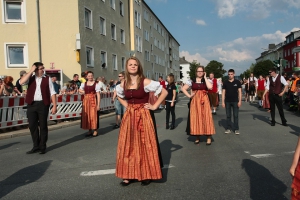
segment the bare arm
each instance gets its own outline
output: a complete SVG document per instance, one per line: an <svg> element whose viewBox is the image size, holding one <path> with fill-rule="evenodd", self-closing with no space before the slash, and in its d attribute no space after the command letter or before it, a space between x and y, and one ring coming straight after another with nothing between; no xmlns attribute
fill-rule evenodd
<svg viewBox="0 0 300 200"><path fill-rule="evenodd" d="M222 89L222 106L224 109L225 105L225 98L226 90L224 89Z"/></svg>
<svg viewBox="0 0 300 200"><path fill-rule="evenodd" d="M204 79L207 87L210 91L212 88L212 84L207 78L205 73Z"/></svg>
<svg viewBox="0 0 300 200"><path fill-rule="evenodd" d="M242 94L241 88L238 88L238 96L239 100L238 103L238 107L240 107L241 106Z"/></svg>
<svg viewBox="0 0 300 200"><path fill-rule="evenodd" d="M25 85L28 81L30 77L31 77L33 73L36 69L36 67L37 66L33 65L28 73L22 76L22 77L19 81L20 85Z"/></svg>
<svg viewBox="0 0 300 200"><path fill-rule="evenodd" d="M118 96L117 97L118 99L121 104L126 108L128 107L128 104L126 100L121 98Z"/></svg>
<svg viewBox="0 0 300 200"><path fill-rule="evenodd" d="M97 100L97 108L98 112L100 109L100 103L101 101L100 92L96 92Z"/></svg>
<svg viewBox="0 0 300 200"><path fill-rule="evenodd" d="M187 90L189 89L189 85L185 84L181 89L182 92L189 98L193 97L192 96L192 95L189 94ZM191 92L191 94L192 94L192 93Z"/></svg>
<svg viewBox="0 0 300 200"><path fill-rule="evenodd" d="M300 152L300 138L299 136L296 148L294 155L292 164L290 169L290 173L293 177L294 176L297 165L299 160Z"/></svg>

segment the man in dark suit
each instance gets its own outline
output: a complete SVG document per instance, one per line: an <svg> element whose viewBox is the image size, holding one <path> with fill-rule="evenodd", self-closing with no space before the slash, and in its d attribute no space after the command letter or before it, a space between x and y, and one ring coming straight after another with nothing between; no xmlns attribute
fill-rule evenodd
<svg viewBox="0 0 300 200"><path fill-rule="evenodd" d="M48 137L48 125L47 125L49 110L50 105L52 100L53 107L51 111L53 115L57 112L56 103L56 97L52 82L50 78L44 74L44 68L43 63L39 62L35 62L29 72L21 78L20 83L22 85L28 84L28 88L26 97L25 101L28 105L27 106L27 115L29 123L29 127L31 134L33 142L33 148L26 154L32 154L38 152L41 154L46 154L46 144Z"/></svg>

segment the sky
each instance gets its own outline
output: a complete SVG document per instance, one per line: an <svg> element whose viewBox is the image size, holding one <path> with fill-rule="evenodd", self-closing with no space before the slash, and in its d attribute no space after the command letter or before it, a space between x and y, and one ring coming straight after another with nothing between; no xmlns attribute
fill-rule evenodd
<svg viewBox="0 0 300 200"><path fill-rule="evenodd" d="M264 50L262 48L267 49L269 44L277 44L285 41L285 37L292 31L300 30L300 0L144 0L161 21L168 30L179 43L180 57L184 56L187 61L191 62L194 60L205 66L212 60L216 60L224 64L224 69L227 70L231 68L235 69L237 75L242 73L251 66Z"/></svg>

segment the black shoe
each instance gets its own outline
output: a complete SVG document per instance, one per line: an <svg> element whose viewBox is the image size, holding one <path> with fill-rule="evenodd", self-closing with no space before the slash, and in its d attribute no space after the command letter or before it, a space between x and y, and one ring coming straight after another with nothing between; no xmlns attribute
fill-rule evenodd
<svg viewBox="0 0 300 200"><path fill-rule="evenodd" d="M288 126L286 122L285 122L281 124L284 126Z"/></svg>
<svg viewBox="0 0 300 200"><path fill-rule="evenodd" d="M141 186L146 186L150 184L151 182L151 180L146 180L148 181L143 181L141 182Z"/></svg>
<svg viewBox="0 0 300 200"><path fill-rule="evenodd" d="M173 125L171 125L170 130L176 129L175 128L175 126Z"/></svg>
<svg viewBox="0 0 300 200"><path fill-rule="evenodd" d="M116 129L120 127L118 124L115 124L114 129Z"/></svg>
<svg viewBox="0 0 300 200"><path fill-rule="evenodd" d="M45 148L44 150L41 150L39 154L45 154L46 152Z"/></svg>
<svg viewBox="0 0 300 200"><path fill-rule="evenodd" d="M119 183L121 184L119 185L123 186L127 186L131 184L131 181L128 181L127 183L123 181Z"/></svg>
<svg viewBox="0 0 300 200"><path fill-rule="evenodd" d="M41 151L39 150L41 149L33 149L25 153L28 154L33 154Z"/></svg>
<svg viewBox="0 0 300 200"><path fill-rule="evenodd" d="M275 126L275 122L271 122L271 126Z"/></svg>
<svg viewBox="0 0 300 200"><path fill-rule="evenodd" d="M166 129L169 129L170 128L168 124L166 124Z"/></svg>

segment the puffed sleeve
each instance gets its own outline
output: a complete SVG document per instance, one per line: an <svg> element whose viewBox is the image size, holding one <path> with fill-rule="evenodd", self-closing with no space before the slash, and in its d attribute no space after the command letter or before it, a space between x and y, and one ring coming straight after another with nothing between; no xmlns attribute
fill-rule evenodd
<svg viewBox="0 0 300 200"><path fill-rule="evenodd" d="M81 83L80 89L83 90L84 90L84 87L85 83Z"/></svg>
<svg viewBox="0 0 300 200"><path fill-rule="evenodd" d="M190 88L192 85L192 81L190 80L188 80L184 83L187 84Z"/></svg>
<svg viewBox="0 0 300 200"><path fill-rule="evenodd" d="M116 92L118 97L119 95L120 98L124 98L125 97L124 92L124 90L120 85L119 83L116 87Z"/></svg>
<svg viewBox="0 0 300 200"><path fill-rule="evenodd" d="M98 84L96 84L95 89L96 92L100 92L100 85Z"/></svg>
<svg viewBox="0 0 300 200"><path fill-rule="evenodd" d="M159 85L161 84L157 81L155 81L151 80L151 81L148 85L144 87L144 91L148 93L151 92L155 92L154 95L157 96L161 93L162 89L162 85Z"/></svg>

